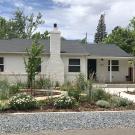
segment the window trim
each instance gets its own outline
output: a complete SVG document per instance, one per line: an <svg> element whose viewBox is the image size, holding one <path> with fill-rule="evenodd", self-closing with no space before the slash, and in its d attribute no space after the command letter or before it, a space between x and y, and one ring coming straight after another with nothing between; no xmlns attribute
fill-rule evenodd
<svg viewBox="0 0 135 135"><path fill-rule="evenodd" d="M119 65L119 60L111 60L112 71L115 72L119 72L120 65ZM108 71L110 71L110 60L108 60ZM118 63L118 64L113 64L113 61L117 61ZM112 68L117 67L118 70L115 70Z"/></svg>
<svg viewBox="0 0 135 135"><path fill-rule="evenodd" d="M80 58L69 58L68 61L68 72L71 73L79 73L81 70ZM78 65L76 64L70 64L70 60L79 60L79 64ZM70 70L71 67L78 67L79 69L79 71L73 71L75 72L71 71Z"/></svg>
<svg viewBox="0 0 135 135"><path fill-rule="evenodd" d="M1 58L3 59L3 63L0 63L0 66L3 66L3 71L0 70L0 72L4 72L4 67L5 69L4 64L4 57L0 57Z"/></svg>

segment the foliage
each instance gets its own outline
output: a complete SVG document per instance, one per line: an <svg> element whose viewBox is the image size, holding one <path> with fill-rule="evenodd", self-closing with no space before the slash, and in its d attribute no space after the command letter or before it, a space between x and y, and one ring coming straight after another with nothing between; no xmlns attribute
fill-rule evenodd
<svg viewBox="0 0 135 135"><path fill-rule="evenodd" d="M19 110L25 110L37 108L37 101L31 96L24 93L21 93L17 94L15 96L11 97L10 101L9 102L10 105L12 109Z"/></svg>
<svg viewBox="0 0 135 135"><path fill-rule="evenodd" d="M60 90L65 91L69 91L70 89L74 89L74 85L70 82L64 82L64 83L61 87L60 85Z"/></svg>
<svg viewBox="0 0 135 135"><path fill-rule="evenodd" d="M49 33L50 32L46 31L42 34L39 32L35 33L32 35L32 39L49 39Z"/></svg>
<svg viewBox="0 0 135 135"><path fill-rule="evenodd" d="M25 67L28 77L28 85L31 89L33 86L33 84L35 80L35 76L40 72L37 71L40 66L41 62L41 59L43 51L43 46L36 44L38 43L33 42L32 46L29 50L28 47L26 50L28 59L27 57L27 61L26 58L24 59Z"/></svg>
<svg viewBox="0 0 135 135"><path fill-rule="evenodd" d="M77 102L76 101L73 97L63 96L61 97L60 97L57 99L56 99L54 103L54 107L62 109L72 108L77 105Z"/></svg>
<svg viewBox="0 0 135 135"><path fill-rule="evenodd" d="M10 109L10 107L8 103L3 101L4 102L0 102L0 111L4 111Z"/></svg>
<svg viewBox="0 0 135 135"><path fill-rule="evenodd" d="M128 100L128 99L123 98L114 96L111 98L111 102L114 107L123 107L128 106L133 104L133 102Z"/></svg>
<svg viewBox="0 0 135 135"><path fill-rule="evenodd" d="M32 34L36 31L39 25L44 23L43 19L42 21L42 17L41 13L38 13L38 14L36 17L33 13L28 16L24 14L23 10L22 10L18 8L13 15L13 16L14 17L9 20L5 19L4 17L0 17L0 39L4 39L19 38L25 38L29 39L32 38ZM44 38L44 33L43 36Z"/></svg>
<svg viewBox="0 0 135 135"><path fill-rule="evenodd" d="M73 88L68 90L68 95L69 97L73 97L78 101L79 101L81 92L77 89Z"/></svg>
<svg viewBox="0 0 135 135"><path fill-rule="evenodd" d="M97 43L101 43L103 40L107 35L106 28L105 19L105 15L103 14L101 14L97 28L97 32L95 34L95 38L94 42Z"/></svg>
<svg viewBox="0 0 135 135"><path fill-rule="evenodd" d="M10 96L9 89L10 91L9 87L9 84L7 80L1 80L0 83L0 100L8 99Z"/></svg>
<svg viewBox="0 0 135 135"><path fill-rule="evenodd" d="M50 79L48 78L44 78L44 76L42 77L41 75L40 78L35 81L35 88L42 89L50 89L52 85L52 83Z"/></svg>
<svg viewBox="0 0 135 135"><path fill-rule="evenodd" d="M92 92L92 99L93 101L104 100L109 100L111 96L110 94L105 92L104 90L100 89L93 89Z"/></svg>
<svg viewBox="0 0 135 135"><path fill-rule="evenodd" d="M107 36L108 37L104 39L104 43L109 44L115 44L117 45L122 49L129 53L132 53L133 52L133 48L135 41L133 33L128 29L123 28L119 27L115 27L113 31L112 29L112 33Z"/></svg>
<svg viewBox="0 0 135 135"><path fill-rule="evenodd" d="M77 90L81 91L85 91L87 87L87 80L83 74L81 72L76 78L76 80L75 85Z"/></svg>
<svg viewBox="0 0 135 135"><path fill-rule="evenodd" d="M110 103L108 101L102 100L98 100L96 103L97 106L104 108L109 108L110 107Z"/></svg>
<svg viewBox="0 0 135 135"><path fill-rule="evenodd" d="M13 95L19 92L19 85L15 84L13 85L11 85L9 89L10 89L9 92L10 95Z"/></svg>

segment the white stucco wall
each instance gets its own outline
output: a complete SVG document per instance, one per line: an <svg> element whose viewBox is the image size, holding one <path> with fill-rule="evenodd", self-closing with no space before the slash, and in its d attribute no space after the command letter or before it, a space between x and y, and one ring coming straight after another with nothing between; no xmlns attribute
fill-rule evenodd
<svg viewBox="0 0 135 135"><path fill-rule="evenodd" d="M126 81L126 77L128 74L128 60L126 59L116 59L119 60L119 71L112 71L112 82L124 82ZM105 60L101 61L101 59L97 59L97 80L100 82L109 82L110 75L110 71L108 71L108 60Z"/></svg>
<svg viewBox="0 0 135 135"><path fill-rule="evenodd" d="M27 76L26 75L24 61L24 55L22 54L1 54L0 57L4 57L4 72L1 72L0 74L0 78L3 78L3 76L8 79L12 81L20 80L25 81ZM68 68L69 60L70 58L75 59L80 59L80 67L81 73L85 74L86 78L87 76L87 59L91 59L89 58L91 57L87 58L84 56L68 56L64 55L63 54L62 59L64 66L64 80L67 81L74 81L79 73L68 72ZM126 81L126 75L128 75L128 60L126 59L120 59L119 62L119 71L112 71L112 81L115 82L122 82ZM108 60L101 61L101 59L97 59L97 74L96 72L97 77L97 81L102 82L109 82L109 77L108 64ZM41 72L41 74L46 74L46 72L48 61L50 57L51 56L47 55L42 57ZM54 68L57 70L60 66L60 65L56 67L52 66L52 68ZM60 73L60 68L59 71Z"/></svg>

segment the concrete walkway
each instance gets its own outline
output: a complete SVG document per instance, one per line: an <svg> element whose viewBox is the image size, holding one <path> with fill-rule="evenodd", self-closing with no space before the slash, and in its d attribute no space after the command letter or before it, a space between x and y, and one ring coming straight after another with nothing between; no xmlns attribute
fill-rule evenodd
<svg viewBox="0 0 135 135"><path fill-rule="evenodd" d="M78 130L73 130L57 131L45 131L34 133L30 133L26 134L28 133L20 134L5 134L8 135L134 135L135 133L135 128L117 128L113 129L98 129L94 130L90 129L84 130L86 129Z"/></svg>

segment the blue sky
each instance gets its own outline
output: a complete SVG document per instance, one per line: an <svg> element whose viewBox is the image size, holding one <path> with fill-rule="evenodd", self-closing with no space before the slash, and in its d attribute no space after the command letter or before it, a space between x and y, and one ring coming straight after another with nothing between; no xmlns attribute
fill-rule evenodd
<svg viewBox="0 0 135 135"><path fill-rule="evenodd" d="M106 18L107 32L110 33L113 28L118 25L126 27L133 16L135 16L135 0L0 0L0 16L2 16L8 19L9 19L13 16L12 15L18 6L20 8L26 13L24 14L28 14L32 13L36 14L39 12L41 12L45 21L45 24L39 27L38 31L44 32L46 30L52 30L52 27L53 23L57 23L62 34L65 38L70 39L82 39L85 35L86 31L88 34L88 41L93 42L94 33L96 32L97 23L100 16L100 14L104 13L106 14Z"/></svg>

